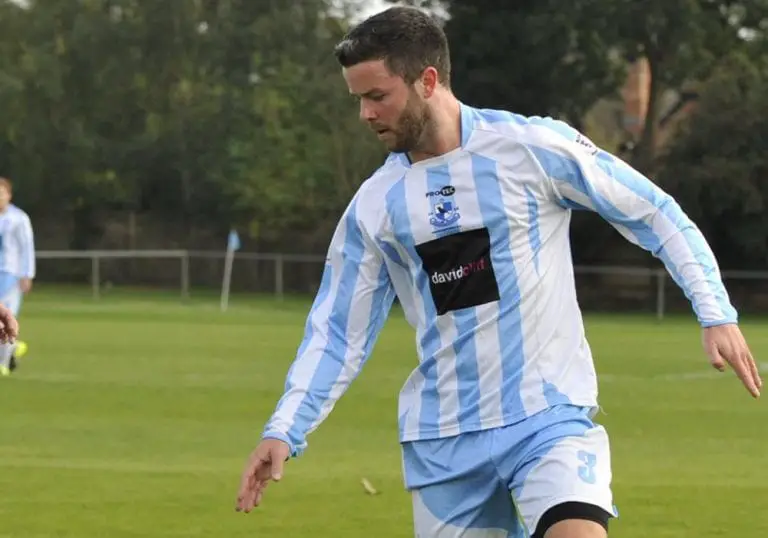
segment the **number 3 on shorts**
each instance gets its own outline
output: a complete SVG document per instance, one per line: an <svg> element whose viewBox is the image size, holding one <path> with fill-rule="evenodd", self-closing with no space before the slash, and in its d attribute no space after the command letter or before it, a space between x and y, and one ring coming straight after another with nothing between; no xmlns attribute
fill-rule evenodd
<svg viewBox="0 0 768 538"><path fill-rule="evenodd" d="M578 475L583 482L590 484L595 484L597 479L596 477L594 468L597 462L597 457L592 453L582 450L577 453L578 459L584 464L578 467Z"/></svg>

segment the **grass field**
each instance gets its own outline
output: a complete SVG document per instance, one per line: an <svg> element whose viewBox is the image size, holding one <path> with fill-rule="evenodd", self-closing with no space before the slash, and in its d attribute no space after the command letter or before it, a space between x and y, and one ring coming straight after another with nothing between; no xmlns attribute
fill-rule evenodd
<svg viewBox="0 0 768 538"><path fill-rule="evenodd" d="M414 362L413 336L399 314L391 318L366 369L321 428L311 436L308 453L288 465L283 483L271 488L262 507L250 515L234 513L234 503L242 465L280 393L287 368L301 335L307 303L234 298L228 314L219 313L215 301L197 300L185 305L159 294L107 295L97 303L80 294L47 291L43 285L28 298L22 317L24 338L30 343L30 353L15 376L0 380L0 493L0 537L26 538L219 537L405 538L413 536L409 496L403 491L396 433L396 394ZM700 348L698 327L688 318L657 323L641 317L588 317L588 331L601 375L602 422L612 436L615 494L622 517L612 526L612 538L768 537L768 427L768 402L751 400L732 374L711 373ZM768 324L757 320L743 326L757 357L768 362ZM367 496L359 481L366 476L382 494Z"/></svg>

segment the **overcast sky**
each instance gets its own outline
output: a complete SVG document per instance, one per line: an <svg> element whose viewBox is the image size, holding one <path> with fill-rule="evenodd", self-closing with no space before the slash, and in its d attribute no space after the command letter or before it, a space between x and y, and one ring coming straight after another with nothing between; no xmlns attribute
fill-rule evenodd
<svg viewBox="0 0 768 538"><path fill-rule="evenodd" d="M369 0L366 7L361 14L364 17L372 15L388 7L388 4L383 1L385 0Z"/></svg>

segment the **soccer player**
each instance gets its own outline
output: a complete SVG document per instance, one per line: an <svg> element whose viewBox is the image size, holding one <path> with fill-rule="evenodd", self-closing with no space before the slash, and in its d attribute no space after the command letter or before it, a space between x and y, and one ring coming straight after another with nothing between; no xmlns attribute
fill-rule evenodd
<svg viewBox="0 0 768 538"><path fill-rule="evenodd" d="M572 210L594 210L631 241L658 257L690 300L703 332L703 345L714 367L722 371L728 363L755 398L762 384L708 243L675 201L646 178L566 124L549 118L525 117L504 111L477 109L459 101L451 91L449 47L440 26L418 9L395 7L372 16L351 30L335 51L350 92L360 101L360 115L391 152L385 163L361 186L341 218L330 244L321 285L307 320L305 336L287 376L286 389L244 470L236 508L247 512L259 504L269 480L281 480L285 461L305 451L307 436L326 418L368 358L396 295L416 334L419 363L405 383L399 400L399 428L405 483L412 495L416 536L423 538L533 537L538 538L605 538L610 518L618 516L611 490L612 473L607 430L592 420L598 407L596 374L576 296L569 240L569 223Z"/></svg>
<svg viewBox="0 0 768 538"><path fill-rule="evenodd" d="M0 302L11 311L14 316L18 316L23 295L31 290L33 280L35 276L35 253L33 232L29 216L21 209L12 203L12 182L5 178L0 178ZM20 341L0 344L0 375L7 376L16 368L16 359L21 357L27 350L27 344Z"/></svg>

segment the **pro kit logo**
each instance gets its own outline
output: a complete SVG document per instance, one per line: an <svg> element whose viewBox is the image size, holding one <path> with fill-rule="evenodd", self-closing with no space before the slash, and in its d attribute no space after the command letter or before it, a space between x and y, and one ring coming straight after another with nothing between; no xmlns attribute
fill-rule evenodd
<svg viewBox="0 0 768 538"><path fill-rule="evenodd" d="M456 204L454 196L456 189L452 186L448 185L436 190L427 192L426 195L430 202L429 222L436 228L444 228L456 223L460 218L459 208Z"/></svg>

